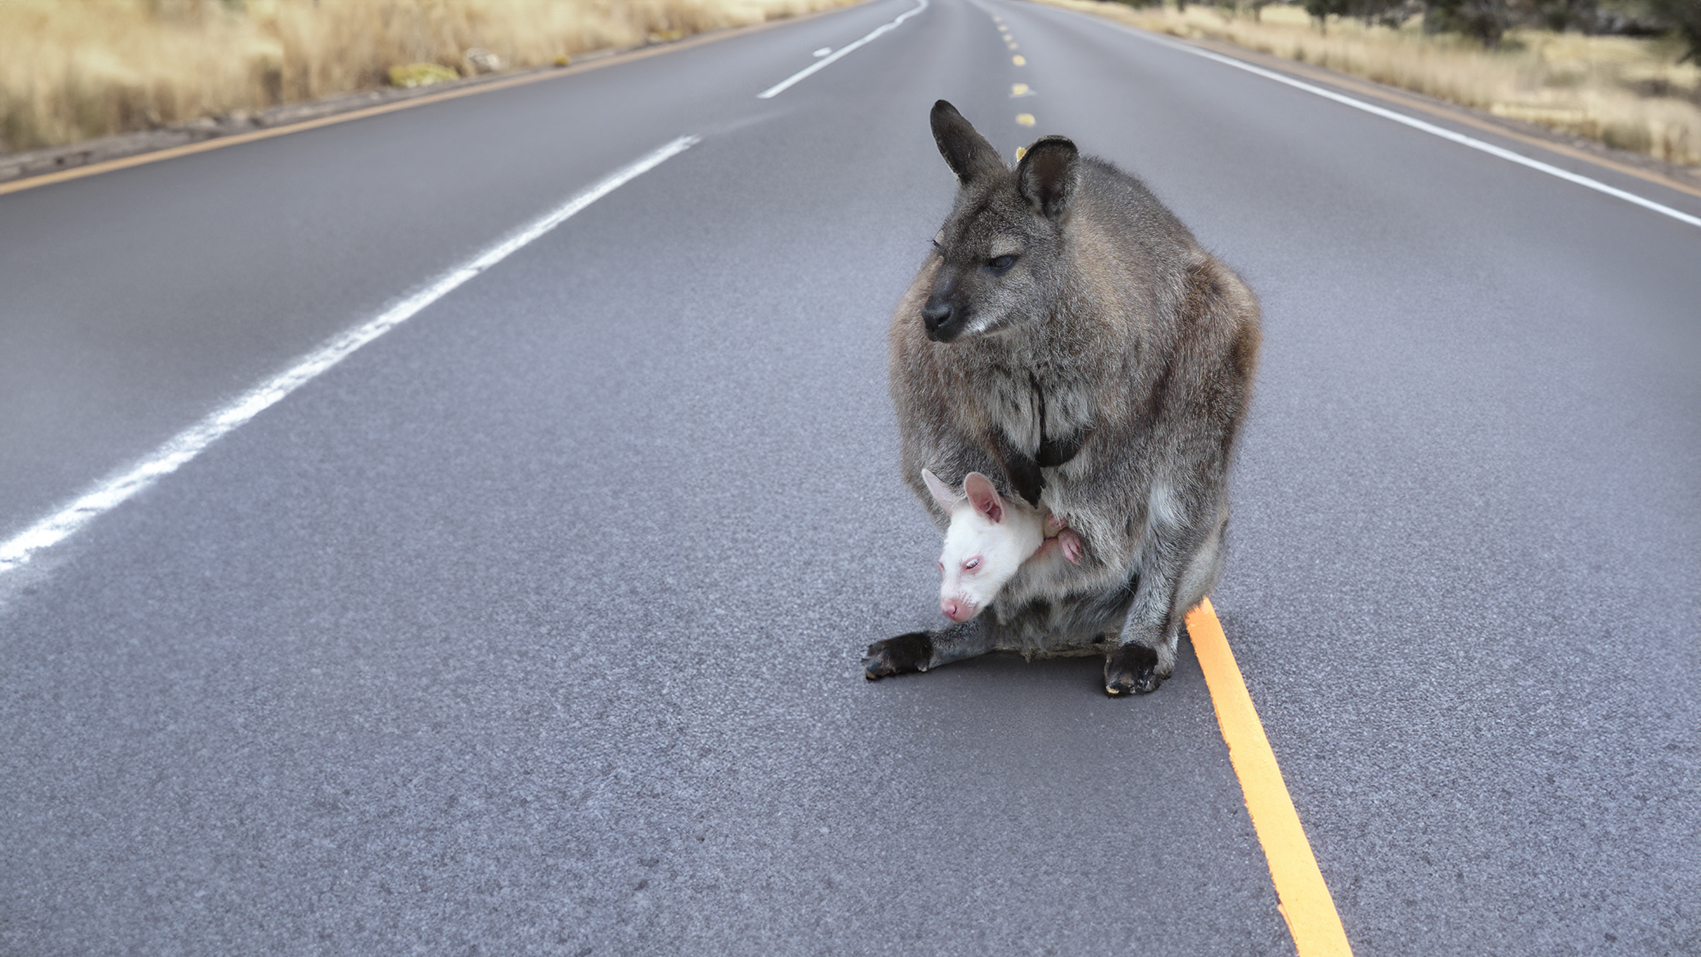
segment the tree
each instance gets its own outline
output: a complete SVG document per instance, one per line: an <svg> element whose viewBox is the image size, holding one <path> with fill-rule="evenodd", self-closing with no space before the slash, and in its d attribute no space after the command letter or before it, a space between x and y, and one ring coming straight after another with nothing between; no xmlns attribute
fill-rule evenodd
<svg viewBox="0 0 1701 957"><path fill-rule="evenodd" d="M1380 23L1385 26L1397 29L1404 21L1418 12L1419 4L1408 3L1407 0L1352 0L1351 7L1352 14L1362 20L1367 27Z"/></svg>
<svg viewBox="0 0 1701 957"><path fill-rule="evenodd" d="M1308 13L1319 21L1320 28L1324 27L1328 16L1351 16L1363 20L1367 26L1379 21L1391 26L1397 26L1405 19L1404 0L1305 0L1304 6Z"/></svg>
<svg viewBox="0 0 1701 957"><path fill-rule="evenodd" d="M1431 32L1458 32L1477 38L1489 49L1497 48L1508 25L1504 0L1430 0L1425 20L1425 30Z"/></svg>
<svg viewBox="0 0 1701 957"><path fill-rule="evenodd" d="M1577 29L1586 33L1595 32L1600 13L1598 0L1533 0L1531 12L1535 21L1545 28L1557 32L1563 32L1569 29Z"/></svg>
<svg viewBox="0 0 1701 957"><path fill-rule="evenodd" d="M1677 32L1687 45L1687 50L1678 62L1693 60L1701 65L1701 3L1696 0L1649 0L1649 5L1657 18Z"/></svg>
<svg viewBox="0 0 1701 957"><path fill-rule="evenodd" d="M1327 19L1330 15L1343 16L1348 15L1350 0L1305 0L1304 7L1308 14L1318 21L1319 29L1326 33Z"/></svg>

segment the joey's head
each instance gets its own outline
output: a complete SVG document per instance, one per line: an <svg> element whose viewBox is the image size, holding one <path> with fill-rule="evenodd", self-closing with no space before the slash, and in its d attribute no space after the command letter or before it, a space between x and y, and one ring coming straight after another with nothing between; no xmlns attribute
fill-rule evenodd
<svg viewBox="0 0 1701 957"><path fill-rule="evenodd" d="M1080 176L1078 150L1070 140L1055 135L1042 138L1027 149L1014 170L1009 169L989 142L948 102L941 100L932 108L931 123L936 144L960 183L955 206L933 242L940 263L922 313L925 334L936 342L949 342L1009 329L1043 319L1055 303L1063 283L1064 233Z"/></svg>
<svg viewBox="0 0 1701 957"><path fill-rule="evenodd" d="M928 470L923 470L923 478L937 503L951 516L939 562L942 579L940 602L941 611L954 622L967 621L991 604L1027 558L1033 555L1043 543L1043 520L1038 512L1005 502L985 475L974 471L965 477L963 492L956 492Z"/></svg>

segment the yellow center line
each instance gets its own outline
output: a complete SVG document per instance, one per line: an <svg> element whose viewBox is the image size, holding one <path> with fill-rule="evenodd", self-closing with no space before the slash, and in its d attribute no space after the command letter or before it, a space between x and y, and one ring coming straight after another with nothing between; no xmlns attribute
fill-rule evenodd
<svg viewBox="0 0 1701 957"><path fill-rule="evenodd" d="M1278 896L1278 906L1288 925L1299 957L1352 955L1336 910L1229 645L1208 598L1187 616L1187 629L1210 692L1222 732Z"/></svg>
<svg viewBox="0 0 1701 957"><path fill-rule="evenodd" d="M1286 920L1299 957L1352 957L1333 899L1325 883L1243 679L1210 601L1206 599L1187 616L1188 632L1208 685L1223 736L1277 892L1278 908ZM1028 128L1036 124L1033 114L1021 113L1015 121ZM1030 92L1025 83L1012 85L1013 98ZM1026 65L1024 56L1013 56L1015 66ZM1015 151L1017 162L1025 155L1025 147Z"/></svg>

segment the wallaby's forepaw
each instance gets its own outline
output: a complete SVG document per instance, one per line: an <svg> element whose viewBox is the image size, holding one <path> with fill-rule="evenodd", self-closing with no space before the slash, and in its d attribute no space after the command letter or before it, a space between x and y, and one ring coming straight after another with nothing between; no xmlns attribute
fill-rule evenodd
<svg viewBox="0 0 1701 957"><path fill-rule="evenodd" d="M1107 654L1104 674L1106 693L1112 696L1149 693L1157 689L1168 674L1158 672L1158 655L1155 649L1134 643L1130 643L1114 649Z"/></svg>
<svg viewBox="0 0 1701 957"><path fill-rule="evenodd" d="M873 681L888 676L908 672L925 671L932 656L932 640L927 632L912 632L876 642L869 646L864 662L866 679Z"/></svg>
<svg viewBox="0 0 1701 957"><path fill-rule="evenodd" d="M1080 565L1080 558L1084 551L1084 544L1075 532L1065 529L1055 536L1042 539L1040 547L1027 561L1045 561L1056 555L1060 554L1072 564Z"/></svg>
<svg viewBox="0 0 1701 957"><path fill-rule="evenodd" d="M1065 558L1073 564L1079 565L1079 561L1084 549L1083 543L1078 534L1071 530L1066 529L1057 534L1057 540Z"/></svg>

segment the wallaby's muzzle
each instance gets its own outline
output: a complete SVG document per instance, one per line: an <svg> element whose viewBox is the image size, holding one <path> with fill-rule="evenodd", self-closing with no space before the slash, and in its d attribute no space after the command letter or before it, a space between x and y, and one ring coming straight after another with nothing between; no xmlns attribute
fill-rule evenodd
<svg viewBox="0 0 1701 957"><path fill-rule="evenodd" d="M921 310L925 333L930 340L943 343L951 342L963 332L968 310L952 302L956 298L954 287L948 283L935 288Z"/></svg>
<svg viewBox="0 0 1701 957"><path fill-rule="evenodd" d="M941 328L950 325L953 315L953 310L949 303L930 300L923 309L923 320L925 329L930 339L937 341L948 341L954 334L941 334Z"/></svg>

